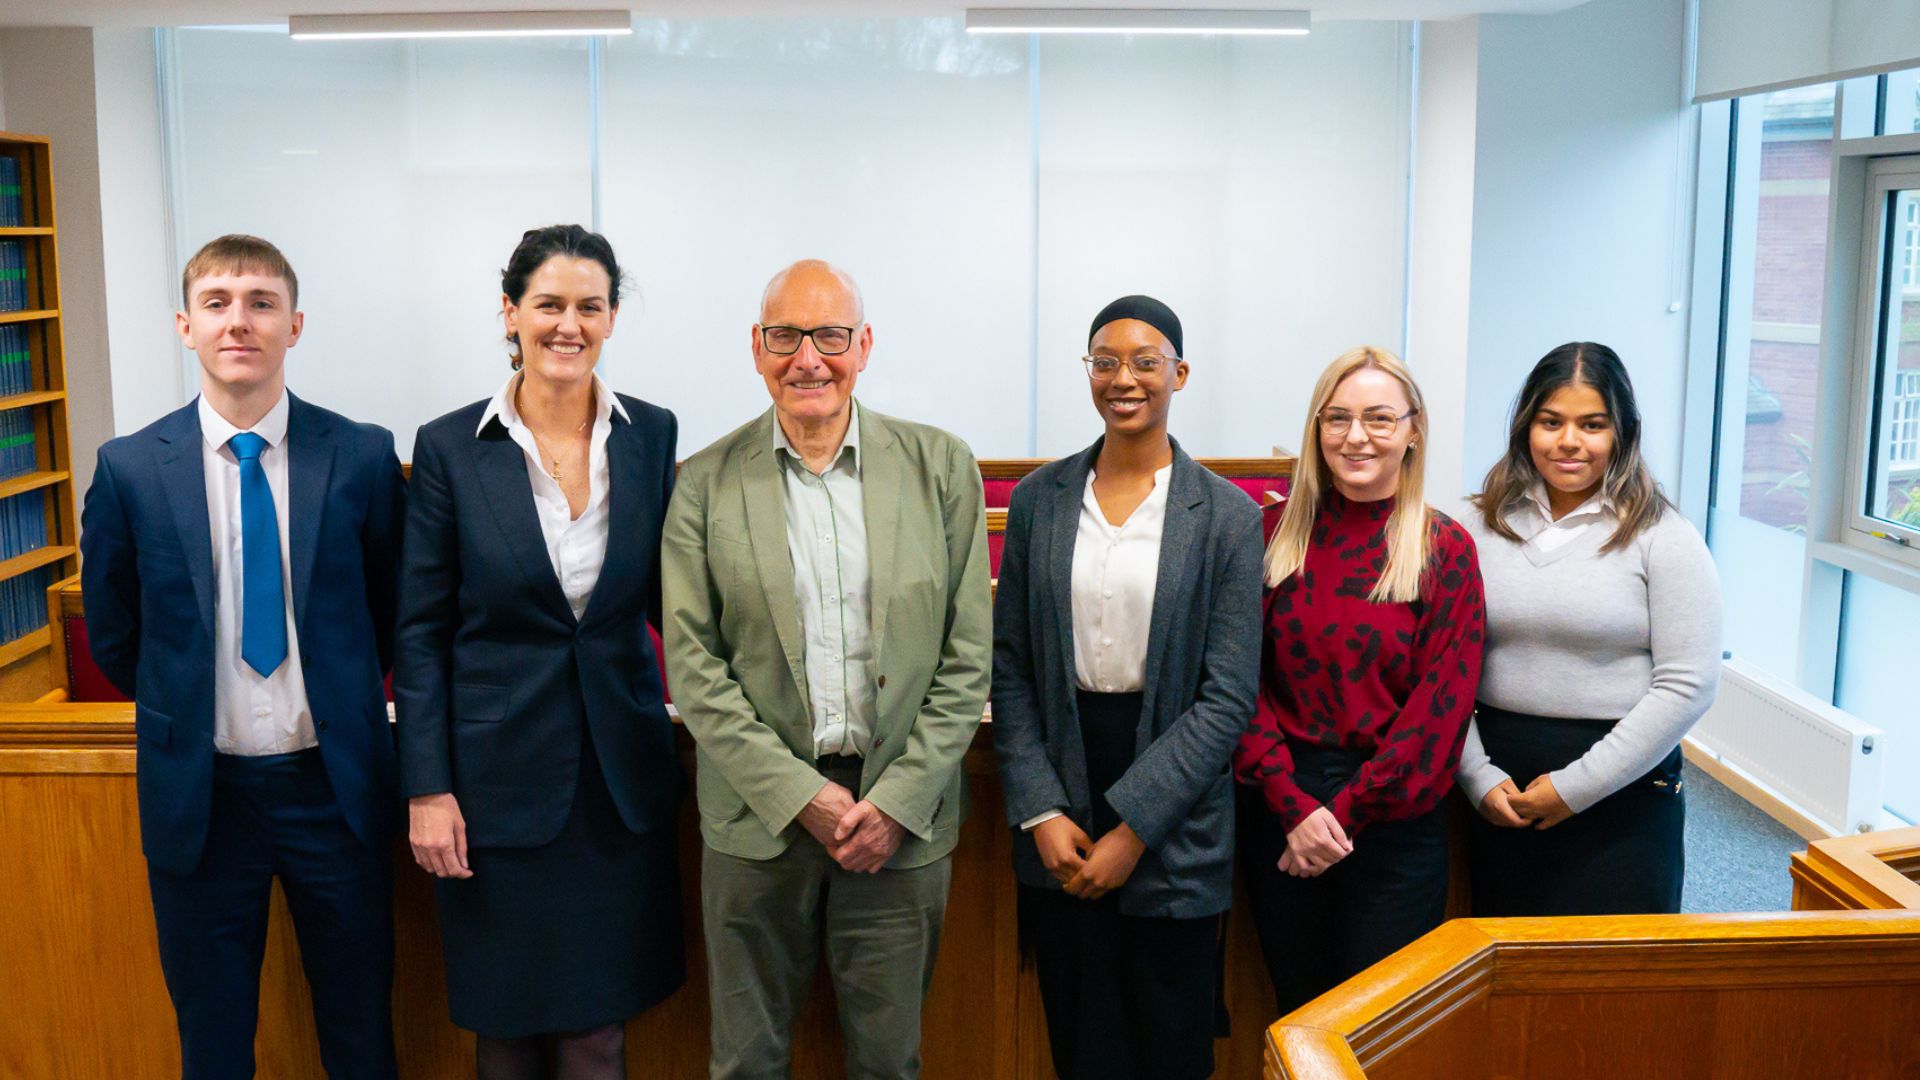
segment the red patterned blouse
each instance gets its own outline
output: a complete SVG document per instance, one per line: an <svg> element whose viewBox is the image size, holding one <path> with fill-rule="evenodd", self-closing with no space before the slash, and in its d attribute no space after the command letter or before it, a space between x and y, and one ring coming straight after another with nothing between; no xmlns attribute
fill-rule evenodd
<svg viewBox="0 0 1920 1080"><path fill-rule="evenodd" d="M1303 569L1266 593L1260 691L1255 715L1234 756L1239 782L1258 787L1289 832L1321 805L1296 786L1289 740L1368 754L1370 758L1328 806L1349 836L1368 822L1412 818L1437 806L1451 787L1480 676L1485 622L1484 600L1475 547L1466 530L1445 514L1433 511L1429 561L1421 581L1419 601L1408 604L1373 603L1366 598L1386 564L1385 524L1394 500L1355 504L1329 489L1316 518ZM1268 509L1268 536L1278 524L1279 507Z"/></svg>

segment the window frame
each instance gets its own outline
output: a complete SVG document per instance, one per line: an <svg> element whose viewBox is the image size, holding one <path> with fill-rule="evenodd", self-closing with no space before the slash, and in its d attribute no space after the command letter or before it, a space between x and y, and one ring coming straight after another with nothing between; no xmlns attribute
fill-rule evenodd
<svg viewBox="0 0 1920 1080"><path fill-rule="evenodd" d="M1847 191L1849 185L1835 184L1830 234L1837 244L1848 231L1856 238L1858 263L1851 300L1853 334L1844 356L1832 358L1846 365L1851 394L1848 412L1845 492L1838 539L1858 551L1920 573L1920 529L1868 515L1880 423L1880 366L1888 303L1897 307L1910 290L1892 276L1905 273L1899 260L1908 245L1905 222L1894 220L1894 191L1920 190L1920 153L1845 154L1836 145L1836 173L1850 169L1860 174L1857 195ZM1854 199L1853 213L1860 221L1857 231L1845 230L1839 199ZM1913 141L1915 135L1892 138ZM1884 136L1875 143L1893 141Z"/></svg>

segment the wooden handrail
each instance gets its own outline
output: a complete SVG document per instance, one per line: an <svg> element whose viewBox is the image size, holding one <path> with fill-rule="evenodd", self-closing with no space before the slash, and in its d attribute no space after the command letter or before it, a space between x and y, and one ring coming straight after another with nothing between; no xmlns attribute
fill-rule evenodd
<svg viewBox="0 0 1920 1080"><path fill-rule="evenodd" d="M1920 826L1901 829L1835 837L1811 841L1806 852L1792 854L1790 870L1794 883L1794 906L1796 910L1920 910L1920 884L1912 875L1920 874Z"/></svg>
<svg viewBox="0 0 1920 1080"><path fill-rule="evenodd" d="M1267 1076L1277 1078L1353 1078L1461 1012L1503 996L1676 991L1744 991L1909 983L1920 977L1920 912L1876 911L1454 920L1272 1025L1268 1031Z"/></svg>

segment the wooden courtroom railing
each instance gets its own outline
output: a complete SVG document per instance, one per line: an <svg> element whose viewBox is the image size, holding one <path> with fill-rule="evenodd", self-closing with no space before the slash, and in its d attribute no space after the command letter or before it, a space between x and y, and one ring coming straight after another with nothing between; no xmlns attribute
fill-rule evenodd
<svg viewBox="0 0 1920 1080"><path fill-rule="evenodd" d="M1794 910L1920 910L1920 826L1811 841L1808 851L1790 855Z"/></svg>
<svg viewBox="0 0 1920 1080"><path fill-rule="evenodd" d="M1920 913L1874 912L1454 920L1269 1028L1265 1076L1293 1080L1419 1080L1648 1078L1905 1078L1920 1071Z"/></svg>
<svg viewBox="0 0 1920 1080"><path fill-rule="evenodd" d="M0 1079L42 1080L179 1075L173 1012L161 978L137 822L131 704L0 705ZM975 1080L1052 1077L1034 972L1019 962L1008 831L993 762L990 724L983 727L966 759L970 808L957 851L943 941L924 1021L925 1077ZM448 1022L431 883L395 838L397 952L394 1015L402 1076L438 1079L472 1075L472 1039ZM708 1016L699 906L697 814L689 791L679 821L687 985L628 1026L630 1076L649 1078L705 1077ZM257 1053L260 1076L280 1080L319 1080L322 1073L298 951L283 899L276 886L263 976ZM1216 1042L1218 1076L1255 1076L1273 1001L1243 900L1229 923L1227 990L1235 1037ZM796 1029L794 1077L841 1077L841 1044L824 975ZM682 734L680 751L691 778L691 742Z"/></svg>

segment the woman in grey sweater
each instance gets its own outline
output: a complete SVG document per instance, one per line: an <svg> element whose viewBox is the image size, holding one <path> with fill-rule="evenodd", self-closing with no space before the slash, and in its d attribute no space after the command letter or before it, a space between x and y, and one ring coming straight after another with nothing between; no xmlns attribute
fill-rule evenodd
<svg viewBox="0 0 1920 1080"><path fill-rule="evenodd" d="M1660 493L1640 454L1641 421L1627 373L1615 351L1594 343L1568 343L1548 353L1531 372L1515 405L1506 455L1489 472L1468 522L1478 547L1486 594L1488 633L1474 722L1468 733L1456 778L1480 814L1470 834L1473 909L1476 916L1678 912L1681 898L1684 818L1679 742L1715 697L1720 665L1720 600L1716 570L1699 534Z"/></svg>

